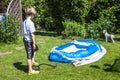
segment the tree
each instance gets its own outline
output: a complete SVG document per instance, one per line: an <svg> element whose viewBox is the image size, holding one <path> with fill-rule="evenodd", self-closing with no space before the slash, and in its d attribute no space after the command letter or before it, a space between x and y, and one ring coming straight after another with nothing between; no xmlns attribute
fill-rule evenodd
<svg viewBox="0 0 120 80"><path fill-rule="evenodd" d="M95 27L95 29L99 29L101 31L105 28L103 27L102 26L102 21L106 21L110 22L109 26L106 25L106 29L110 29L110 31L119 32L120 32L120 27L119 29L120 23L120 15L119 17L120 9L120 1L118 0L67 0L69 1L65 0L22 0L23 10L27 5L28 4L35 7L37 11L37 13L34 20L35 20L36 25L47 30L50 30L55 31L59 34L61 34L62 30L63 32L65 28L63 24L64 21L69 20L74 22L74 21L80 24L81 25L86 27L86 31L88 31L87 34L91 28L87 28L89 27L93 27L92 26L93 23L98 26L100 26L96 24L101 22L101 26L102 27ZM90 24L91 24L91 26L87 26ZM111 25L112 27L112 28L110 27Z"/></svg>

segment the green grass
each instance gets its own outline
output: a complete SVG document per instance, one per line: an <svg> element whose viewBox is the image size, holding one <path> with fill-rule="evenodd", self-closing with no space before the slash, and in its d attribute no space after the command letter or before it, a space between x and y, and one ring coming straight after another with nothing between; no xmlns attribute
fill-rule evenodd
<svg viewBox="0 0 120 80"><path fill-rule="evenodd" d="M36 36L36 40L39 47L39 51L37 53L36 57L36 61L40 63L41 65L41 67L40 74L34 75L28 75L27 72L27 68L26 59L27 61L25 50L23 49L19 50L15 49L19 46L23 46L22 38L20 37L19 41L15 44L8 44L0 43L0 52L12 52L12 54L8 54L0 56L0 80L120 80L119 78L120 74L119 72L113 72L108 69L113 64L115 59L119 56L120 52L120 42L117 40L115 40L115 44L113 44L110 42L107 43L103 40L96 40L100 43L106 48L107 52L105 56L101 59L98 61L87 65L76 67L75 67L70 63L62 63L52 62L48 60L49 53L52 48L72 41L73 40L66 39L62 40L61 37L62 36L57 36L53 34L49 33L40 33L40 36L37 32ZM77 37L75 37L75 39L80 39ZM119 36L118 34L118 38L119 40Z"/></svg>

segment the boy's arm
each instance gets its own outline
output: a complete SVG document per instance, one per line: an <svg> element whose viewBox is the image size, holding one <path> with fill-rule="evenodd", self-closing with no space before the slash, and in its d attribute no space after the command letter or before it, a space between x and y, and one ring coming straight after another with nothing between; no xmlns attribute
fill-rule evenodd
<svg viewBox="0 0 120 80"><path fill-rule="evenodd" d="M35 49L36 48L35 43L36 45L35 41L35 37L34 33L31 33L32 38L33 42L33 48Z"/></svg>

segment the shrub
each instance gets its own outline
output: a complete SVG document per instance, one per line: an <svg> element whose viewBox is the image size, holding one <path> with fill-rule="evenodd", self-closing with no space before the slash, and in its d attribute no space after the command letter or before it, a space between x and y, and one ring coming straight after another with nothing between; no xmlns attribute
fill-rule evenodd
<svg viewBox="0 0 120 80"><path fill-rule="evenodd" d="M101 19L100 17L97 21L93 21L90 23L88 23L86 27L87 31L87 37L90 38L94 39L99 38L100 38L100 35L101 37L103 33L101 32L105 29L111 31L113 29L112 24L112 22L106 18L101 17Z"/></svg>
<svg viewBox="0 0 120 80"><path fill-rule="evenodd" d="M2 23L4 22L0 22L0 28L1 26L0 31L0 40L1 42L10 43L16 42L18 38L18 36L20 24L16 18L11 14L6 17L6 22Z"/></svg>
<svg viewBox="0 0 120 80"><path fill-rule="evenodd" d="M74 35L84 37L86 33L85 26L80 24L80 23L73 21L71 21L67 19L68 20L66 20L63 22L62 22L65 29L64 30L64 31L67 36L72 35Z"/></svg>

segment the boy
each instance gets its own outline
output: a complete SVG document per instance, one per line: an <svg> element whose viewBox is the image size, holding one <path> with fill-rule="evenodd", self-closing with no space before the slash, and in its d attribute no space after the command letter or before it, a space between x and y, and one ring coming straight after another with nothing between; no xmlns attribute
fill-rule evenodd
<svg viewBox="0 0 120 80"><path fill-rule="evenodd" d="M34 15L36 12L34 8L32 7L28 7L25 9L26 17L26 18L24 22L23 23L23 40L27 55L28 70L28 74L36 74L40 72L38 71L36 71L32 69L32 65L36 62L34 62L34 58L35 56L34 51L36 48L35 37L34 32L36 31L35 28L34 24L31 19L32 19Z"/></svg>

